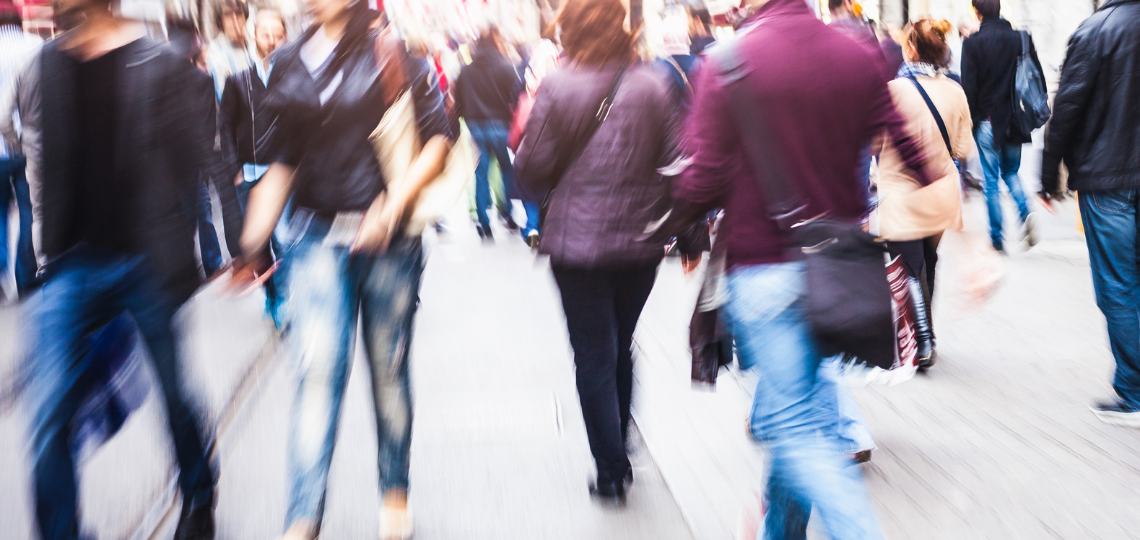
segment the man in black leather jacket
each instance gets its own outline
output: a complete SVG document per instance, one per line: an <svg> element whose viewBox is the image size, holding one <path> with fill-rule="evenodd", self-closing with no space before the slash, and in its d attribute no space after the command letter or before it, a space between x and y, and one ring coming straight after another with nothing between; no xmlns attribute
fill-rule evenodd
<svg viewBox="0 0 1140 540"><path fill-rule="evenodd" d="M1087 241L1097 302L1106 318L1112 351L1117 363L1114 384L1116 400L1095 405L1093 410L1102 421L1140 427L1140 312L1137 305L1140 276L1137 271L1137 239L1140 220L1140 72L1136 68L1140 54L1140 0L1109 0L1071 36L1054 105L1054 114L1048 127L1042 169L1042 199L1048 201L1062 195L1059 170L1062 160L1069 171L1068 189L1080 191L1079 204Z"/></svg>
<svg viewBox="0 0 1140 540"><path fill-rule="evenodd" d="M992 246L999 251L1004 251L1001 188L1003 181L1017 206L1025 237L1030 247L1036 243L1036 217L1032 213L1018 174L1021 162L1022 145L1031 141L1030 133L1024 132L1013 121L1013 94L1015 74L1019 59L1023 53L1021 36L1000 14L1001 0L973 0L973 6L981 21L979 30L963 42L961 71L962 85L968 100L974 128L974 135L982 163L985 179L983 187L988 209ZM1039 72L1043 73L1032 39L1029 36L1027 53Z"/></svg>

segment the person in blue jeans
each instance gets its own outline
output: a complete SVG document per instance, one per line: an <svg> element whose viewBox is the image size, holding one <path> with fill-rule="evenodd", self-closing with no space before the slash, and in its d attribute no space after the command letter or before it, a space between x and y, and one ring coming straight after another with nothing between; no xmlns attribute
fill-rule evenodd
<svg viewBox="0 0 1140 540"><path fill-rule="evenodd" d="M0 272L6 273L10 258L8 236L8 210L14 198L19 216L19 229L14 258L14 270L17 293L20 298L25 298L35 288L36 282L37 265L32 243L32 208L28 184L25 174L25 157L21 154L15 154L0 158Z"/></svg>
<svg viewBox="0 0 1140 540"><path fill-rule="evenodd" d="M508 199L519 196L515 186L515 172L508 149L508 133L518 98L525 86L517 71L504 57L501 36L495 28L485 31L477 42L473 62L462 70L454 86L457 112L465 121L481 153L475 173L477 231L483 239L492 239L492 234L487 211L492 202L489 175L491 160L497 161L501 172L505 195ZM528 222L521 229L522 236L532 247L536 247L539 239L539 204L523 198ZM513 227L514 222L510 215L505 215L508 225ZM501 201L509 214L510 200Z"/></svg>
<svg viewBox="0 0 1140 540"><path fill-rule="evenodd" d="M1113 384L1114 396L1092 405L1092 411L1103 422L1130 427L1140 427L1140 266L1140 145L1135 144L1140 138L1140 74L1135 67L1140 60L1140 0L1110 0L1079 26L1071 37L1056 94L1053 115L1047 130L1041 170L1041 198L1048 206L1066 194L1059 177L1062 162L1069 172L1068 189L1079 191L1080 214L1084 228L1096 301L1106 320L1109 341L1116 366Z"/></svg>

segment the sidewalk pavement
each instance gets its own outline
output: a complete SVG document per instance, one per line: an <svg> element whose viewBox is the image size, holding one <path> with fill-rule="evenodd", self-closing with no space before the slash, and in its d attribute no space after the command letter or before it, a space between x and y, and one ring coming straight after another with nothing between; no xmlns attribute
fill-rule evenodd
<svg viewBox="0 0 1140 540"><path fill-rule="evenodd" d="M586 496L591 465L573 382L573 366L554 284L545 262L535 260L519 238L498 229L496 246L480 246L469 228L456 226L453 234L432 246L413 348L416 411L412 480L419 539L673 539L726 540L738 537L743 522L754 519L764 471L762 451L750 442L743 426L753 382L747 374L723 373L715 393L690 389L686 326L696 287L671 260L663 265L637 335L635 482L627 509L599 509ZM940 360L928 375L894 387L855 389L879 448L865 471L888 538L997 538L1126 539L1140 536L1140 432L1099 424L1086 405L1108 394L1112 362L1101 318L1093 302L1087 259L1069 204L1066 216L1046 218L1048 241L1030 251L1010 253L1004 286L984 309L970 314L953 301L954 265L966 258L964 247L949 237L943 253L944 278L935 306ZM293 377L255 298L227 300L208 287L187 309L189 378L219 429L219 539L272 539L281 531L286 499L285 448ZM120 434L84 463L81 475L84 526L97 538L169 538L172 456L155 393ZM356 358L340 425L325 520L325 539L373 539L376 532L375 431L362 359ZM6 407L0 398L0 518L6 539L33 538L25 413L21 399ZM0 397L15 370L16 313L0 309ZM978 201L971 201L967 221L984 225Z"/></svg>

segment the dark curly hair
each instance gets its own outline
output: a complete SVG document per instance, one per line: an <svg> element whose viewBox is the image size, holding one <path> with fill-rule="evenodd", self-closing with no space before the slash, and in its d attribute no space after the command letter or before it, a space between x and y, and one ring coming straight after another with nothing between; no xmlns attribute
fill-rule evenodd
<svg viewBox="0 0 1140 540"><path fill-rule="evenodd" d="M636 55L635 38L625 27L628 11L622 0L567 0L557 18L558 25L561 30L561 43L568 57L576 63L598 65L614 59L629 60Z"/></svg>

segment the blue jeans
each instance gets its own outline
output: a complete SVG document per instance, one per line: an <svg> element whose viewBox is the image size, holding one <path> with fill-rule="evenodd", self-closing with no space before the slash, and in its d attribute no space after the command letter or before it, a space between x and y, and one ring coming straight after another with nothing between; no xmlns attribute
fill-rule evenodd
<svg viewBox="0 0 1140 540"><path fill-rule="evenodd" d="M207 181L204 176L199 181L197 206L198 220L198 229L200 253L204 270L207 277L212 277L223 266L223 258L217 234L212 218L212 205Z"/></svg>
<svg viewBox="0 0 1140 540"><path fill-rule="evenodd" d="M362 323L363 341L370 370L378 438L379 485L381 493L394 488L407 488L412 420L411 390L408 373L409 349L424 259L420 240L398 239L382 255L350 255L347 248L323 243L331 223L314 217L296 245L286 253L289 300L285 303L286 343L293 357L299 380L293 409L289 439L289 468L292 486L285 528L302 519L320 525L340 410L352 361L358 315Z"/></svg>
<svg viewBox="0 0 1140 540"><path fill-rule="evenodd" d="M467 125L472 137L480 152L478 164L475 172L476 188L476 211L479 222L485 227L489 227L488 209L492 203L489 179L490 164L492 159L498 162L506 195L509 199L514 190L514 168L509 156L508 147L509 126L506 122L494 120L468 121ZM524 206L527 216L527 224L521 229L524 238L532 231L539 230L539 204L534 202L524 201ZM508 200L507 208L511 207Z"/></svg>
<svg viewBox="0 0 1140 540"><path fill-rule="evenodd" d="M1106 319L1111 349L1117 363L1113 386L1119 396L1133 406L1140 407L1140 252L1136 243L1140 236L1140 190L1136 187L1101 191L1080 191L1079 196L1080 211L1087 243L1097 303Z"/></svg>
<svg viewBox="0 0 1140 540"><path fill-rule="evenodd" d="M821 372L822 358L812 337L805 311L806 278L803 262L738 267L728 275L729 298L726 308L742 367L759 370L760 378L755 394L750 423L752 434L768 448L770 461L767 491L770 503L761 538L769 540L804 540L812 507L817 508L825 529L833 540L876 540L884 538L860 471L840 443L836 384Z"/></svg>
<svg viewBox="0 0 1140 540"><path fill-rule="evenodd" d="M265 282L266 304L266 311L271 317L276 325L280 328L283 324L281 313L284 296L281 292L286 281L286 265L280 265L275 273ZM291 212L292 198L287 203L281 218L270 237L270 247L275 260L279 260L284 250L288 235L288 216ZM235 187L238 204L244 220L249 197L252 190L261 180L250 181L243 181Z"/></svg>
<svg viewBox="0 0 1140 540"><path fill-rule="evenodd" d="M987 203L991 233L991 240L996 249L1003 246L1003 222L1000 185L1004 181L1018 208L1020 218L1023 223L1030 213L1027 200L1018 175L1021 162L1022 144L1008 144L999 148L995 147L991 122L987 120L980 123L975 130L974 136L979 152L985 179L984 178L983 190Z"/></svg>
<svg viewBox="0 0 1140 540"><path fill-rule="evenodd" d="M8 230L8 211L12 197L14 196L19 215L19 233L17 242L15 262L15 278L18 294L22 298L31 293L36 284L37 263L34 254L31 229L33 219L29 188L25 175L26 157L18 154L0 160L0 219L0 272L7 272L9 259Z"/></svg>
<svg viewBox="0 0 1140 540"><path fill-rule="evenodd" d="M32 318L36 347L31 353L32 450L37 522L44 540L77 539L78 535L76 470L69 440L73 418L87 390L81 384L93 357L82 353L87 337L124 313L131 314L146 345L163 397L180 471L179 484L184 497L192 506L210 502L214 476L205 451L197 413L184 393L180 378L180 359L171 321L178 306L164 296L158 279L142 256L113 255L80 245L58 259L49 268L42 288L33 298Z"/></svg>

